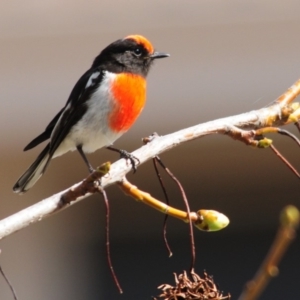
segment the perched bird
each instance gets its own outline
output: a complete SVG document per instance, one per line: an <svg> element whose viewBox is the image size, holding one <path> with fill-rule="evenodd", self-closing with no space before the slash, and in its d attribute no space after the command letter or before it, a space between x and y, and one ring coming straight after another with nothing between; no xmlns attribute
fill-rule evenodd
<svg viewBox="0 0 300 300"><path fill-rule="evenodd" d="M105 48L95 59L90 69L83 74L74 87L67 102L42 133L28 144L23 151L28 151L49 138L51 140L33 163L18 180L12 189L17 193L23 193L30 189L44 173L51 159L70 151L78 150L90 172L94 171L85 154L106 146L112 150L119 151L110 145L130 128L140 114L146 102L146 77L154 60L160 58L168 57L168 54L155 51L152 45L145 37L138 35L131 35L114 42Z"/></svg>

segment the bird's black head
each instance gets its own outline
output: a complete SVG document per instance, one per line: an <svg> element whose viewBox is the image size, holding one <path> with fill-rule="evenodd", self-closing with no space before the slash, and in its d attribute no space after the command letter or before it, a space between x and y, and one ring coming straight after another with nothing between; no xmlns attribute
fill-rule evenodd
<svg viewBox="0 0 300 300"><path fill-rule="evenodd" d="M142 75L142 76L146 77L147 74L154 59L161 58L170 56L167 54L154 51L152 44L145 38L139 35L130 35L123 39L118 40L114 42L105 48L95 59L93 63L92 68L100 67L111 72L118 73L125 72Z"/></svg>

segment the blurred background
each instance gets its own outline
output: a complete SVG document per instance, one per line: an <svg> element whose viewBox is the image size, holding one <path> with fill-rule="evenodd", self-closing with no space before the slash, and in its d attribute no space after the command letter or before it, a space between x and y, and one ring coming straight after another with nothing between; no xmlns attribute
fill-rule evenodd
<svg viewBox="0 0 300 300"><path fill-rule="evenodd" d="M86 167L77 153L70 153L54 160L44 176L27 194L20 196L12 193L13 184L40 152L42 147L23 153L24 146L41 132L65 103L74 84L89 67L97 54L110 43L129 34L141 34L146 36L158 50L170 53L170 58L158 61L148 77L148 101L145 110L133 128L115 143L116 147L131 151L141 146L141 138L155 131L162 135L200 123L261 108L273 101L300 77L299 0L240 1L236 0L165 1L51 0L1 0L0 7L0 81L1 192L0 219L4 218L82 180L87 174ZM111 211L111 254L114 267L124 291L124 295L119 295L108 268L105 250L105 210L103 201L99 196L91 197L62 212L29 227L1 241L0 263L22 300L149 299L158 294L156 287L163 283L173 283L173 273L188 269L190 264L189 230L187 224L170 218L168 225L168 236L174 255L169 259L162 240L163 215L125 196L115 185L107 189ZM193 211L203 208L219 210L231 219L230 227L218 233L195 232L197 254L196 271L200 273L204 270L213 275L221 290L231 293L235 300L246 282L252 277L265 256L276 233L279 213L286 204L299 205L299 179L269 150L256 150L223 136L210 136L183 145L162 155L162 159L183 184ZM280 276L271 282L261 299L300 299L299 239L293 243L280 265ZM151 162L138 167L138 173L128 175L129 180L154 196L163 199ZM272 135L275 144L299 170L299 148L289 139ZM114 153L103 149L88 157L95 167L108 160L115 161L119 157ZM185 209L180 194L171 180L164 177L173 206ZM12 298L4 279L0 277L0 299L8 300ZM288 130L297 133L291 125Z"/></svg>

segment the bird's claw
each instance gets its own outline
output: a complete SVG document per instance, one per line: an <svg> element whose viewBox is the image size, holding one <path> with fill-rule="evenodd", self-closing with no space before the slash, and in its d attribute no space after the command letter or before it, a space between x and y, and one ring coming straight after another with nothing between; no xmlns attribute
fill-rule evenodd
<svg viewBox="0 0 300 300"><path fill-rule="evenodd" d="M134 174L137 170L137 164L140 164L140 160L138 158L127 151L125 150L120 150L120 157L130 161L132 168Z"/></svg>

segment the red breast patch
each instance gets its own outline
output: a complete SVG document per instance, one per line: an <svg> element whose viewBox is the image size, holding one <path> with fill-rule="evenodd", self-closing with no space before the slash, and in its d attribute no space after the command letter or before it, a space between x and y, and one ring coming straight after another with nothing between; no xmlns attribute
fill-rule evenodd
<svg viewBox="0 0 300 300"><path fill-rule="evenodd" d="M141 76L133 74L126 73L122 73L117 75L113 82L112 87L112 94L115 101L113 109L109 116L109 120L110 128L115 131L127 131L132 125L140 114L145 104L146 100L146 80Z"/></svg>

